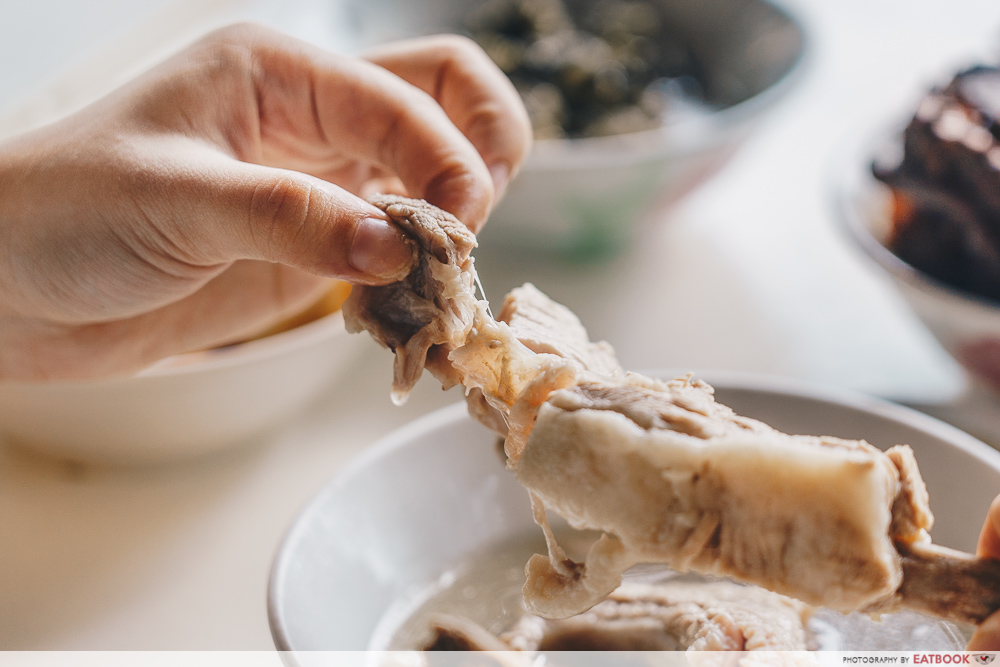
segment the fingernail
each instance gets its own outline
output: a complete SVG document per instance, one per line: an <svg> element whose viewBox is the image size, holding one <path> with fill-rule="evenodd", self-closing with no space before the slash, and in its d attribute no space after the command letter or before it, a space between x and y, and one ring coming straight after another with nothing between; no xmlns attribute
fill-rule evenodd
<svg viewBox="0 0 1000 667"><path fill-rule="evenodd" d="M489 170L493 181L495 194L494 197L494 202L499 201L503 194L508 184L510 176L510 168L506 163L498 162L489 167Z"/></svg>
<svg viewBox="0 0 1000 667"><path fill-rule="evenodd" d="M400 279L407 275L414 262L412 246L398 229L386 220L374 218L366 218L359 223L348 256L348 261L355 270L379 279Z"/></svg>

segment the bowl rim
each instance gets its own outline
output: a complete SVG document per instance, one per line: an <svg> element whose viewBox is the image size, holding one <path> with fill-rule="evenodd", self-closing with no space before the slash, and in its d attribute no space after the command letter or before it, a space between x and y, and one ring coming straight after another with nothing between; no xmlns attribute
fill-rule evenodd
<svg viewBox="0 0 1000 667"><path fill-rule="evenodd" d="M851 152L834 160L831 175L828 179L828 197L832 202L838 229L849 238L852 244L892 276L935 298L950 299L987 311L996 311L1000 306L1000 302L949 283L925 272L902 259L884 244L873 234L859 205L859 199L866 193L881 192L889 196L891 188L875 178L870 169L876 151L854 148ZM877 136L890 138L901 136L902 127L896 125L894 130L880 132ZM866 142L870 149L877 142Z"/></svg>
<svg viewBox="0 0 1000 667"><path fill-rule="evenodd" d="M297 651L291 645L288 632L277 604L284 583L282 574L287 568L293 556L292 550L288 548L294 537L308 529L308 519L321 505L326 496L342 486L380 460L392 455L395 451L404 447L421 435L468 418L467 405L463 400L433 411L403 425L378 439L360 452L308 499L295 516L279 542L269 572L267 587L267 616L273 642L278 651Z"/></svg>
<svg viewBox="0 0 1000 667"><path fill-rule="evenodd" d="M949 443L1000 473L1000 452L968 433L939 419L903 405L860 392L781 376L733 371L678 371L673 369L641 370L654 378L679 377L690 374L722 389L752 390L781 395L791 395L836 404L910 426ZM285 574L293 561L292 545L295 537L308 530L311 516L322 507L327 497L380 460L393 455L398 450L407 446L429 431L471 418L464 400L424 415L392 431L365 448L332 477L301 507L276 547L267 583L267 616L272 639L277 650L285 653L291 666L298 664L293 655L299 650L291 645L290 634L278 604L282 596Z"/></svg>
<svg viewBox="0 0 1000 667"><path fill-rule="evenodd" d="M224 346L172 355L158 361L134 374L129 378L151 378L194 374L229 367L253 363L277 356L289 350L309 346L342 334L347 335L342 308L333 312L290 329L260 338Z"/></svg>
<svg viewBox="0 0 1000 667"><path fill-rule="evenodd" d="M682 155L702 150L707 146L725 143L730 134L739 132L744 125L756 118L786 95L804 75L814 58L813 40L803 21L783 3L779 4L768 0L757 0L760 4L771 7L799 36L798 51L788 68L770 85L740 102L717 108L709 107L709 111L696 117L671 122L669 118L659 127L643 131L596 137L548 139L536 140L522 171L582 170L600 166L643 163L666 153Z"/></svg>

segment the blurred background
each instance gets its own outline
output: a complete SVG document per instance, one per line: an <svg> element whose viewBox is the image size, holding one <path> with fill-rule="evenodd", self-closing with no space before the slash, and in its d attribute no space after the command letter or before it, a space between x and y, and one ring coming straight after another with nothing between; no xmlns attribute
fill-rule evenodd
<svg viewBox="0 0 1000 667"><path fill-rule="evenodd" d="M498 221L484 233L476 258L486 293L496 303L511 288L528 280L575 311L595 338L612 342L624 367L635 369L722 370L778 375L945 410L966 393L966 376L912 312L889 279L862 256L835 221L834 184L871 136L907 122L925 91L971 63L994 58L1000 44L1000 4L987 0L841 0L783 0L780 4L804 30L803 57L747 130L729 160L713 165L713 175L683 197L649 201L635 214L635 231L601 254L551 246L547 236L518 235L534 253L512 248ZM366 341L355 359L294 422L255 438L246 448L196 463L126 473L42 460L0 448L0 542L19 545L0 556L0 649L265 649L270 648L262 597L271 555L297 508L352 455L393 428L459 398L423 381L406 407L397 410L388 403L391 356ZM350 10L338 0L38 0L28 3L7 1L0 8L0 137L43 124L90 101L212 28L237 20L256 20L329 49L353 53L359 46ZM978 435L1000 444L1000 429L992 430L993 403L977 403Z"/></svg>

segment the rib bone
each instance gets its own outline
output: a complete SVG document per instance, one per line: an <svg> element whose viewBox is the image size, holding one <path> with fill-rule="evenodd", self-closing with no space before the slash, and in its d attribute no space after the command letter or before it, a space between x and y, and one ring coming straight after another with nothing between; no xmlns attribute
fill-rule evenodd
<svg viewBox="0 0 1000 667"><path fill-rule="evenodd" d="M896 544L902 560L903 581L896 593L896 605L952 621L979 624L1000 608L1000 561L978 558L966 553L930 543Z"/></svg>

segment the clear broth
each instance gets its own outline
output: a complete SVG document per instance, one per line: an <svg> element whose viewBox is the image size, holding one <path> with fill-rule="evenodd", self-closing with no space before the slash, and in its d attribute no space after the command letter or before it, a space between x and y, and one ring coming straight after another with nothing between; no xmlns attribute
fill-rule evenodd
<svg viewBox="0 0 1000 667"><path fill-rule="evenodd" d="M524 565L533 553L545 553L545 545L540 533L531 533L493 545L443 573L435 582L407 593L394 602L380 621L370 643L371 650L421 650L431 641L430 617L441 613L468 618L496 635L507 630L525 613L520 590L525 580ZM807 624L817 650L917 650L944 651L965 649L971 629L909 611L881 615L880 621L860 613L846 614L819 608ZM625 580L653 583L678 576L688 580L709 580L698 575L678 574L660 565L637 565L625 573ZM574 559L580 558L595 535L567 530L558 531L560 543Z"/></svg>

